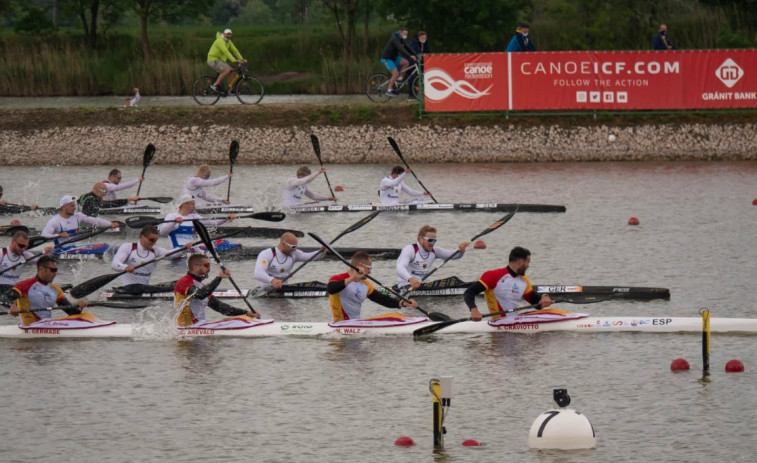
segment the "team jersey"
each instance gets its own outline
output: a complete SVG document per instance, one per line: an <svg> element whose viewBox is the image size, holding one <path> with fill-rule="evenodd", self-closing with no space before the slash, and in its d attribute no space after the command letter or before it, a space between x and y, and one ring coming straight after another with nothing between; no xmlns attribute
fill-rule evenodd
<svg viewBox="0 0 757 463"><path fill-rule="evenodd" d="M52 318L52 314L51 310L47 310L32 312L29 311L54 306L59 303L67 301L61 288L56 285L44 283L35 277L18 282L13 288L18 294L16 301L17 306L20 311L19 315L21 319L22 325L28 325L42 319L48 319Z"/></svg>
<svg viewBox="0 0 757 463"><path fill-rule="evenodd" d="M183 327L190 326L205 320L205 307L207 306L216 311L224 315L233 316L243 315L247 313L245 310L238 309L222 302L212 296L212 292L217 288L221 281L221 278L217 277L205 286L193 275L188 273L178 280L174 289L175 301L176 306L181 307L177 319L178 326ZM185 302L188 297L188 292L193 287L197 289L189 302Z"/></svg>
<svg viewBox="0 0 757 463"><path fill-rule="evenodd" d="M204 179L195 176L187 178L182 191L182 195L188 194L201 201L207 203L216 203L222 201L224 198L217 197L204 190L204 188L218 185L226 181L229 177L227 174L219 177L211 179ZM199 206L203 204L196 204Z"/></svg>
<svg viewBox="0 0 757 463"><path fill-rule="evenodd" d="M6 271L0 275L0 285L13 285L18 282L25 266L23 263L26 262L35 257L35 254L25 250L21 255L10 252L10 248L6 247L1 250L2 255L0 257L0 272L13 266L18 265L15 269Z"/></svg>
<svg viewBox="0 0 757 463"><path fill-rule="evenodd" d="M94 217L90 217L80 212L76 212L69 217L65 218L59 214L52 217L47 223L40 235L46 238L53 238L64 232L70 235L75 234L81 227L81 222L99 227L111 227L111 222L107 220ZM54 243L58 244L59 240L57 238Z"/></svg>
<svg viewBox="0 0 757 463"><path fill-rule="evenodd" d="M368 279L363 279L356 282L351 282L345 285L345 280L349 278L349 273L343 273L331 277L327 286L327 291L329 294L329 302L334 322L360 318L362 304L366 298L385 307L392 308L398 308L400 302L380 292L374 290L374 287Z"/></svg>
<svg viewBox="0 0 757 463"><path fill-rule="evenodd" d="M160 236L169 236L173 247L176 248L183 246L187 243L193 241L194 235L194 230L193 219L202 219L202 216L196 213L192 213L187 215L182 215L177 212L167 214L164 221L171 223L164 223L159 226L159 232ZM224 218L222 219L203 219L202 223L207 226L217 226L227 222L228 220ZM183 223L171 222L180 216L183 220Z"/></svg>
<svg viewBox="0 0 757 463"><path fill-rule="evenodd" d="M125 243L120 246L114 256L111 266L113 270L120 271L124 271L127 266L131 266L136 267L144 263L164 256L170 252L170 251L160 247L154 246L152 250L147 250L138 241L137 243ZM151 276L157 265L157 261L124 274L120 278L123 286L135 284L148 285Z"/></svg>
<svg viewBox="0 0 757 463"><path fill-rule="evenodd" d="M307 253L298 249L293 251L291 255L287 255L275 247L264 250L259 253L256 262L254 275L255 279L264 284L270 286L274 278L282 280L286 278L290 273L295 263L306 261L315 256L320 254L320 256L313 260L319 260L324 257L320 250Z"/></svg>
<svg viewBox="0 0 757 463"><path fill-rule="evenodd" d="M394 178L386 177L381 181L379 189L379 196L381 204L392 205L397 205L399 202L399 196L401 191L415 197L421 196L425 193L419 190L415 190L407 186L404 182L406 171Z"/></svg>
<svg viewBox="0 0 757 463"><path fill-rule="evenodd" d="M414 278L422 280L427 273L431 271L431 267L436 258L447 259L451 257L455 254L455 250L450 250L434 246L430 252L426 252L419 243L416 243L407 245L403 248L397 261L396 268L398 279L398 287L402 288L409 285L409 279ZM458 253L453 259L461 259L464 253Z"/></svg>
<svg viewBox="0 0 757 463"><path fill-rule="evenodd" d="M495 312L517 308L521 299L524 299L532 303L537 302L531 300L536 294L533 290L530 280L525 276L518 275L508 267L486 271L479 280L483 284L486 289L484 292L486 302L490 312Z"/></svg>
<svg viewBox="0 0 757 463"><path fill-rule="evenodd" d="M317 176L319 172L314 172L308 176L300 178L292 178L288 179L283 190L283 202L285 207L292 207L301 205L303 196L307 197L315 201L330 200L329 196L324 195L310 191L307 184L314 180Z"/></svg>
<svg viewBox="0 0 757 463"><path fill-rule="evenodd" d="M116 192L136 186L139 182L138 180L123 182L116 184L112 183L107 180L102 181L105 185L107 191L102 199L105 201L113 201L118 199Z"/></svg>

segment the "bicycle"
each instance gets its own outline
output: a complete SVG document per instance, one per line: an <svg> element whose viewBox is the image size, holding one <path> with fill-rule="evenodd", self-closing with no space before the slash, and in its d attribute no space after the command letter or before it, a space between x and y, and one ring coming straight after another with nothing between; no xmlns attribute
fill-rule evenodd
<svg viewBox="0 0 757 463"><path fill-rule="evenodd" d="M392 98L386 94L391 76L387 73L373 73L365 83L366 95L372 102L383 103ZM420 92L419 63L417 62L401 70L400 74L412 68L402 81L398 80L395 83L395 91L401 93L406 86L410 85L409 92L409 97L417 99Z"/></svg>
<svg viewBox="0 0 757 463"><path fill-rule="evenodd" d="M195 101L201 105L214 105L221 97L225 97L233 93L242 104L257 104L262 100L264 93L264 87L259 79L251 75L243 64L234 69L235 76L226 91L222 82L217 91L210 87L214 84L219 74L218 73L214 76L201 76L194 82L192 90L192 95Z"/></svg>

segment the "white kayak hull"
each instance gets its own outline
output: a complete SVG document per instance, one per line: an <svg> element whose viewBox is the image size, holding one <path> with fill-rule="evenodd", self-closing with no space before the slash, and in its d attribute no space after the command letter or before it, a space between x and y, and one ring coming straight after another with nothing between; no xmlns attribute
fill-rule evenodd
<svg viewBox="0 0 757 463"><path fill-rule="evenodd" d="M542 323L534 323L499 326L492 326L485 322L461 322L439 330L435 334L463 333L467 334L504 332L529 334L550 331L562 331L582 333L640 332L663 333L694 333L702 331L702 319L697 317L589 317L580 319ZM415 330L437 323L431 321L403 326L375 327L332 327L326 322L301 323L275 322L244 329L218 330L198 329L176 330L176 337L220 336L241 337L299 336L348 336L412 335ZM129 338L133 336L133 325L116 323L108 326L83 329L36 329L24 330L15 325L0 325L0 338L57 338L61 337L80 338ZM711 318L711 333L757 334L757 319L721 318Z"/></svg>

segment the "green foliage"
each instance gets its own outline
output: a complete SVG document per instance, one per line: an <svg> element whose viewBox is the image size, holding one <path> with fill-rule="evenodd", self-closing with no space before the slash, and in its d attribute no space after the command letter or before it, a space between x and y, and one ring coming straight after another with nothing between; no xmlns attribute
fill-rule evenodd
<svg viewBox="0 0 757 463"><path fill-rule="evenodd" d="M20 19L16 23L14 27L14 32L21 34L48 34L52 32L54 28L53 24L44 10L33 7L29 7L24 10Z"/></svg>
<svg viewBox="0 0 757 463"><path fill-rule="evenodd" d="M232 19L231 18L232 24L249 25L266 25L273 24L274 20L273 13L270 7L262 0L250 0L244 7L238 16Z"/></svg>

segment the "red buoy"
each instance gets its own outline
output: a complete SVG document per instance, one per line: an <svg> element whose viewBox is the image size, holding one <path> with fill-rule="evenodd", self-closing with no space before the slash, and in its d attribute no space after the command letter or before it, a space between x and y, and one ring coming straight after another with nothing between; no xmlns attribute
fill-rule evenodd
<svg viewBox="0 0 757 463"><path fill-rule="evenodd" d="M677 358L672 361L672 362L670 366L671 371L677 372L678 371L685 371L690 369L689 363L683 358Z"/></svg>
<svg viewBox="0 0 757 463"><path fill-rule="evenodd" d="M486 249L486 243L482 240L478 240L474 242L474 249Z"/></svg>
<svg viewBox="0 0 757 463"><path fill-rule="evenodd" d="M399 436L395 441L395 446L410 446L414 445L414 443L413 439L407 436Z"/></svg>
<svg viewBox="0 0 757 463"><path fill-rule="evenodd" d="M757 199L754 199L752 203L752 205L757 205Z"/></svg>
<svg viewBox="0 0 757 463"><path fill-rule="evenodd" d="M630 217L628 221L628 225L639 225L640 222L638 218L634 217Z"/></svg>
<svg viewBox="0 0 757 463"><path fill-rule="evenodd" d="M736 359L731 359L733 360L728 361L725 367L725 371L728 372L743 372L744 370L744 366L742 362Z"/></svg>
<svg viewBox="0 0 757 463"><path fill-rule="evenodd" d="M336 192L340 192L344 191L343 187L340 185L336 185L334 189Z"/></svg>
<svg viewBox="0 0 757 463"><path fill-rule="evenodd" d="M10 221L10 225L13 226L17 226L21 225L21 221L18 219L13 219Z"/></svg>
<svg viewBox="0 0 757 463"><path fill-rule="evenodd" d="M481 446L480 442L475 439L467 439L462 442L463 447L464 446L469 447L476 447Z"/></svg>

